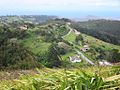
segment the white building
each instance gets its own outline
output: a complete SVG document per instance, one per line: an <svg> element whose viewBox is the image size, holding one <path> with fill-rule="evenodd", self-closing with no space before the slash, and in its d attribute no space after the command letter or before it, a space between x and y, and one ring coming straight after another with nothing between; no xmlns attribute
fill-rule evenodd
<svg viewBox="0 0 120 90"><path fill-rule="evenodd" d="M82 49L80 50L84 52L85 52L89 50L90 50L90 49L89 45L84 45Z"/></svg>
<svg viewBox="0 0 120 90"><path fill-rule="evenodd" d="M20 26L19 29L22 30L27 30L28 28L28 26L26 25L22 25L24 26Z"/></svg>
<svg viewBox="0 0 120 90"><path fill-rule="evenodd" d="M77 36L81 34L80 32L74 29L74 31Z"/></svg>
<svg viewBox="0 0 120 90"><path fill-rule="evenodd" d="M104 66L112 66L112 64L106 61L99 61L99 65Z"/></svg>
<svg viewBox="0 0 120 90"><path fill-rule="evenodd" d="M69 57L70 61L74 63L79 62L81 62L80 56L76 55L76 56Z"/></svg>

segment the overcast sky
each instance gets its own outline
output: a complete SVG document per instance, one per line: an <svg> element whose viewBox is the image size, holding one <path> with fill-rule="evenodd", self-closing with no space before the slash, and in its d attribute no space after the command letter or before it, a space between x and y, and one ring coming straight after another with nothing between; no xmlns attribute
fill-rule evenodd
<svg viewBox="0 0 120 90"><path fill-rule="evenodd" d="M41 14L54 15L70 17L77 17L91 15L95 16L108 17L120 17L120 0L0 0L0 15L12 15L16 14L20 15L25 14Z"/></svg>

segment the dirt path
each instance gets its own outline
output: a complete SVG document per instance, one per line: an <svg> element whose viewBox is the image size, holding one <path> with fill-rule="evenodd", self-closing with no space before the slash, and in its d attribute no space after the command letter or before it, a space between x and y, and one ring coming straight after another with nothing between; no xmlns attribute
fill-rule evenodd
<svg viewBox="0 0 120 90"><path fill-rule="evenodd" d="M70 31L65 35L61 37L63 38L70 34L73 30L71 28Z"/></svg>

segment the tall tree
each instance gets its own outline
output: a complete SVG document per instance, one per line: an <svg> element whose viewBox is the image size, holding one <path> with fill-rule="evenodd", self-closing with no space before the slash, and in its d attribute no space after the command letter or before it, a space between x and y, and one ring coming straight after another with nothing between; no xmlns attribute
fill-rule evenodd
<svg viewBox="0 0 120 90"><path fill-rule="evenodd" d="M57 53L56 45L54 44L53 44L49 47L48 56L48 67L59 67L61 64L61 59L60 61L61 57L59 55L58 51Z"/></svg>

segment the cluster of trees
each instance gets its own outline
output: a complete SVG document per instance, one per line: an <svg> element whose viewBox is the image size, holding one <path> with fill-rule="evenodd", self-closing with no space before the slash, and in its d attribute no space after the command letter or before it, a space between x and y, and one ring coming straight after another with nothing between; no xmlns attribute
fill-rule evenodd
<svg viewBox="0 0 120 90"><path fill-rule="evenodd" d="M97 55L96 60L106 60L112 63L116 63L120 62L120 53L118 49L117 49L104 50L104 48L100 47L93 47L95 48L91 48L94 49L94 55L96 55L95 52L96 54L96 52L100 54L98 55Z"/></svg>
<svg viewBox="0 0 120 90"><path fill-rule="evenodd" d="M58 51L57 48L56 44L53 43L49 48L48 51L49 52L41 53L38 55L38 62L39 62L45 66L51 68L56 67L60 67L62 64L62 60Z"/></svg>
<svg viewBox="0 0 120 90"><path fill-rule="evenodd" d="M84 40L82 34L81 34L77 36L76 37L75 41L76 41L78 45L80 41L82 45L84 44Z"/></svg>
<svg viewBox="0 0 120 90"><path fill-rule="evenodd" d="M27 33L25 32L20 32L19 34L19 31L8 29L10 28L3 26L5 27L0 27L0 69L9 68L9 69L14 68L12 69L16 68L15 69L17 68L22 69L29 69L31 68L40 66L40 62L41 63L46 66L49 67L57 67L61 66L61 62L59 54L57 50L56 49L56 44L52 44L49 48L48 51L42 54L36 55L34 54L26 48L21 44L16 41L17 42L11 42L10 40L13 38L23 39L24 38L28 35L23 33ZM47 32L48 38L49 41L50 39L50 38Z"/></svg>
<svg viewBox="0 0 120 90"><path fill-rule="evenodd" d="M32 32L33 33L37 36L42 36L43 37L43 41L48 42L54 42L54 41L58 42L62 40L62 38L61 37L69 32L69 30L66 26L65 24L59 24L61 25L58 24L56 25L52 24L54 25L49 25L45 27L38 27L40 28Z"/></svg>
<svg viewBox="0 0 120 90"><path fill-rule="evenodd" d="M22 38L25 36L23 35L27 36L23 33L25 32L22 33L22 31L19 35L19 32L11 30L7 27L3 26L5 27L0 27L0 69L5 68L18 68L27 69L35 67L36 64L37 66L37 63L36 63L34 54L29 51L25 48L19 43L16 41L17 42L12 42L10 41L11 39L16 37L18 38Z"/></svg>
<svg viewBox="0 0 120 90"><path fill-rule="evenodd" d="M120 62L120 53L118 49L111 49L113 50L105 51L102 53L101 52L101 57L105 60L107 60L112 63L116 63Z"/></svg>
<svg viewBox="0 0 120 90"><path fill-rule="evenodd" d="M39 29L33 32L34 33L38 36L42 36L44 38L42 40L45 42L54 42L56 39L57 41L57 39L54 34L54 33L51 32L53 31L49 31L42 29L44 30L41 29Z"/></svg>
<svg viewBox="0 0 120 90"><path fill-rule="evenodd" d="M7 43L0 46L0 67L1 65L0 69L2 69L7 68L12 69L10 68L15 69L13 68L18 69L16 68L21 69L28 69L33 68L37 66L38 66L37 62L36 62L34 54L29 51L21 45L14 43L8 43L7 41Z"/></svg>
<svg viewBox="0 0 120 90"><path fill-rule="evenodd" d="M5 25L2 27L0 27L0 59L0 63L1 67L0 68L17 68L28 69L33 67L40 66L39 64L42 64L48 67L58 67L62 65L62 62L58 50L57 52L58 48L56 45L57 44L52 44L49 48L47 52L41 53L40 53L37 55L33 53L27 48L26 48L21 44L19 42L20 39L23 40L26 38L30 38L28 37L32 35L38 36L42 36L45 43L46 42L50 42L50 43L62 41L61 34L57 32L61 32L63 34L63 30L66 30L66 28L63 24L63 27L59 28L59 30L56 28L54 31L53 26L51 30L48 26L48 28L41 29L40 27L39 29L34 31L24 30L20 30L16 28L15 29L15 25L19 26L22 24L18 23L16 24L10 23L14 25L12 27L9 23L9 25ZM30 25L31 27L29 28L34 28L34 24L33 26ZM59 50L62 52L64 52L61 49ZM27 24L28 25L29 27L29 24ZM56 36L57 34L57 38ZM66 31L64 32L65 33Z"/></svg>
<svg viewBox="0 0 120 90"><path fill-rule="evenodd" d="M115 48L107 50L106 50L104 45L102 45L98 47L93 45L92 47L91 45L91 49L89 51L91 54L92 59L95 60L99 61L100 60L107 60L107 61L112 63L116 63L120 62L120 53L118 49L113 49Z"/></svg>
<svg viewBox="0 0 120 90"><path fill-rule="evenodd" d="M22 30L18 30L15 28L13 28L7 25L4 25L0 27L0 32L1 36L0 37L3 38L1 37L5 38L5 37L10 39L11 38L15 38L22 39L29 36L29 33L26 31Z"/></svg>

